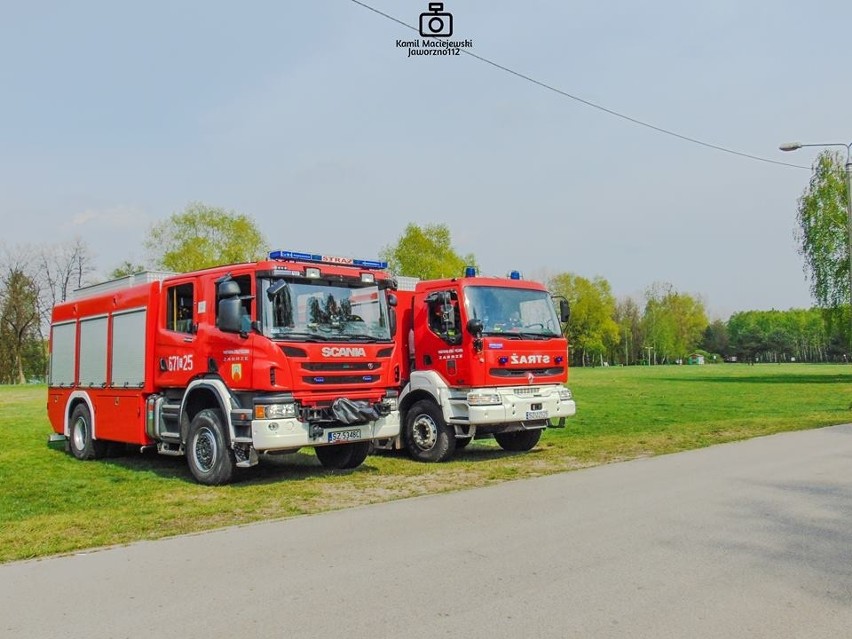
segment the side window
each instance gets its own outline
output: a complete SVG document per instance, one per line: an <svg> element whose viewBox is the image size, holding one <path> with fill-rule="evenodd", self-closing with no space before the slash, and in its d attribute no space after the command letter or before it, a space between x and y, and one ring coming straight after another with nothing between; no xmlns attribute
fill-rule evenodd
<svg viewBox="0 0 852 639"><path fill-rule="evenodd" d="M461 337L459 307L457 295L454 291L440 291L429 295L426 299L428 318L428 324L431 331L446 341L454 344L459 342Z"/></svg>
<svg viewBox="0 0 852 639"><path fill-rule="evenodd" d="M238 275L232 277L231 280L237 283L240 289L240 299L242 307L242 313L244 329L247 332L250 328L254 298L251 291L251 275ZM218 302L216 305L216 318L218 326Z"/></svg>
<svg viewBox="0 0 852 639"><path fill-rule="evenodd" d="M192 333L195 319L194 312L193 283L186 283L171 287L167 291L166 328L173 331L185 333Z"/></svg>

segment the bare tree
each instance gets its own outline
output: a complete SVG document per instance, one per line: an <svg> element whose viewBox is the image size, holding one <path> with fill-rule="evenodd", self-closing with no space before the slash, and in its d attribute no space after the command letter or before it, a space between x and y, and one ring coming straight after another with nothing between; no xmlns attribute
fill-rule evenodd
<svg viewBox="0 0 852 639"><path fill-rule="evenodd" d="M94 271L92 251L81 238L77 237L72 240L62 243L48 246L41 250L39 260L46 298L45 306L49 309L58 303L65 301L71 291L82 286L87 276Z"/></svg>

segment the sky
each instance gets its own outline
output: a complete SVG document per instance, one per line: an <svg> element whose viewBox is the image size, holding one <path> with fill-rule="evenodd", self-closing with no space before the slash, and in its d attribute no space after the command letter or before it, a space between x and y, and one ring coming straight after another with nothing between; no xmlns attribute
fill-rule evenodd
<svg viewBox="0 0 852 639"><path fill-rule="evenodd" d="M640 297L656 281L702 298L714 319L742 310L809 307L811 300L795 238L797 199L807 185L818 148L782 154L779 143L852 142L852 85L848 73L852 1L722 0L702 4L670 0L593 2L448 0L443 9L453 15L451 40L469 41L458 55L412 56L397 41L426 37L349 0L251 2L61 2L0 0L0 240L7 246L35 246L80 237L87 242L103 275L124 261L145 262L143 240L150 226L196 201L251 215L273 248L372 258L397 241L408 223L448 225L457 253L474 253L484 274L503 275L516 268L533 280L564 272L607 279L615 295ZM718 146L802 167L780 166L713 150L622 120L472 57L466 51L567 93L639 120ZM367 0L367 4L416 28L428 2Z"/></svg>

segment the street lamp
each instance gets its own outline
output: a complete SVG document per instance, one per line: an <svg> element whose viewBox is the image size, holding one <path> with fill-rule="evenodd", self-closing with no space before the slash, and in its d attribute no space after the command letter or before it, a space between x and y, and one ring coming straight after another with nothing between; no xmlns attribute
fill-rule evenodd
<svg viewBox="0 0 852 639"><path fill-rule="evenodd" d="M847 154L845 168L847 192L846 193L847 224L849 247L849 269L850 317L852 317L852 142L848 143L833 143L805 144L794 142L781 144L778 148L783 151L794 151L804 147L825 147L838 146L846 148Z"/></svg>

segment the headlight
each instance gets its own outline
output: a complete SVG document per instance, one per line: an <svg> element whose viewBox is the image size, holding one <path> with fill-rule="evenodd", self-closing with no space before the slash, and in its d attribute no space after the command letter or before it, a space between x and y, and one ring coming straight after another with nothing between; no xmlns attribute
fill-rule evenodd
<svg viewBox="0 0 852 639"><path fill-rule="evenodd" d="M478 392L472 392L467 395L467 400L469 405L473 406L494 405L498 405L502 403L501 400L500 395L496 393Z"/></svg>
<svg viewBox="0 0 852 639"><path fill-rule="evenodd" d="M563 401L569 401L573 399L572 393L569 388L564 388L564 387L558 390L559 399Z"/></svg>
<svg viewBox="0 0 852 639"><path fill-rule="evenodd" d="M279 404L255 405L255 419L271 419L296 418L296 405L292 403L288 404Z"/></svg>

